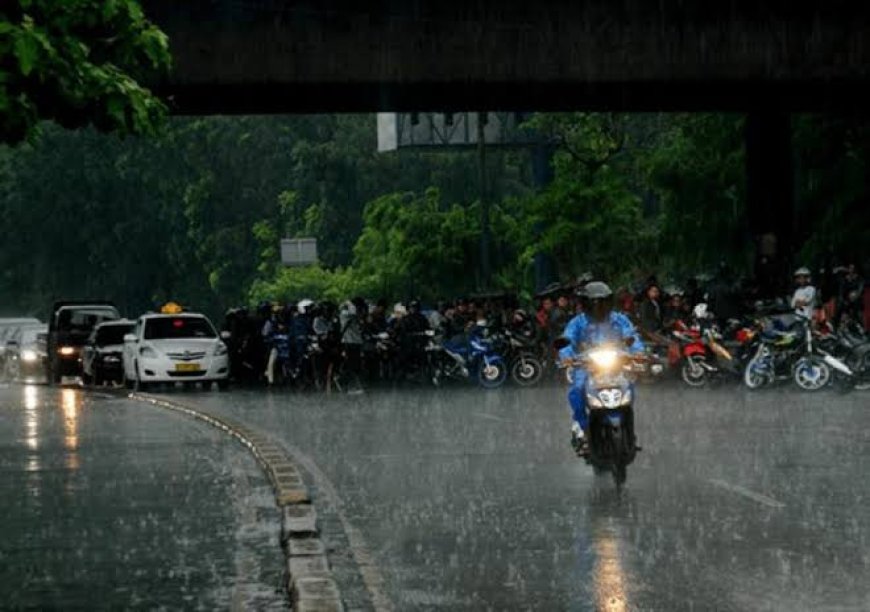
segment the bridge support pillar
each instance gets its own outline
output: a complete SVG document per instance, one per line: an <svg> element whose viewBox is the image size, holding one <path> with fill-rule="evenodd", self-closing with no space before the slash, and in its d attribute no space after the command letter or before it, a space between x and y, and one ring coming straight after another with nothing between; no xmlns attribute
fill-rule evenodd
<svg viewBox="0 0 870 612"><path fill-rule="evenodd" d="M788 288L793 255L794 213L794 175L792 159L791 124L789 114L779 111L754 111L747 114L745 126L745 147L748 225L755 242L755 255L754 272L763 297L772 297L780 295Z"/></svg>

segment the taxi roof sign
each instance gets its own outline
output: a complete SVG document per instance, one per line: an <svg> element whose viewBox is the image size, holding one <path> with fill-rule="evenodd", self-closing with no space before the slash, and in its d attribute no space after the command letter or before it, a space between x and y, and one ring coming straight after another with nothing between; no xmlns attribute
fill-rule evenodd
<svg viewBox="0 0 870 612"><path fill-rule="evenodd" d="M177 314L182 313L183 309L179 304L170 301L162 306L160 312L163 314Z"/></svg>

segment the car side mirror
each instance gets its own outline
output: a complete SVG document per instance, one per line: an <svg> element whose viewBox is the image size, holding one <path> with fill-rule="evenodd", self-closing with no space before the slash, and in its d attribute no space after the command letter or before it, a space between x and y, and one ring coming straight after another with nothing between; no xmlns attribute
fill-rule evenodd
<svg viewBox="0 0 870 612"><path fill-rule="evenodd" d="M553 346L556 350L560 350L570 345L570 340L564 337L559 337L553 342Z"/></svg>
<svg viewBox="0 0 870 612"><path fill-rule="evenodd" d="M228 340L232 337L232 333L229 331L225 330L220 332L220 338L223 340Z"/></svg>
<svg viewBox="0 0 870 612"><path fill-rule="evenodd" d="M138 341L136 336L133 334L125 334L123 338L124 342L127 343L135 343Z"/></svg>

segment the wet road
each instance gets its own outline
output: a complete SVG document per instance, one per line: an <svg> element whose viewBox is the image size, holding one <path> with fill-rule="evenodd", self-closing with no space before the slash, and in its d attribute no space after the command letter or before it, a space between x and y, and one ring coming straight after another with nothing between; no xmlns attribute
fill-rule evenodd
<svg viewBox="0 0 870 612"><path fill-rule="evenodd" d="M239 390L226 395L183 393L184 399L266 431L284 441L314 475L316 504L339 510L347 535L326 534L350 544L357 561L371 562L363 571L369 588L390 601L395 609L683 610L869 610L870 601L870 394L802 394L785 388L752 394L738 388L695 390L666 386L641 387L637 429L645 450L630 468L627 487L619 494L608 477L596 477L570 453L564 388L486 392L474 388L414 393L379 391L360 396L302 396ZM342 588L350 608L370 606L363 588Z"/></svg>
<svg viewBox="0 0 870 612"><path fill-rule="evenodd" d="M240 444L214 429L178 414L103 394L85 394L80 390L12 386L0 390L0 516L3 520L0 541L0 609L283 609L287 602L282 592L283 556L277 544L279 524L271 490L259 467Z"/></svg>

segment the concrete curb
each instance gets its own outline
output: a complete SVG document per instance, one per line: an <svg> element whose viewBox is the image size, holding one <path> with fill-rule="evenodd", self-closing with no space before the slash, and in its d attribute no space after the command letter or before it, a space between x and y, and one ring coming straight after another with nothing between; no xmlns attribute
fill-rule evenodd
<svg viewBox="0 0 870 612"><path fill-rule="evenodd" d="M338 587L332 575L324 545L320 538L316 512L298 469L284 450L267 436L231 419L210 414L203 410L143 393L134 392L127 395L131 399L185 414L220 429L233 436L249 449L263 469L273 487L277 505L281 511L281 545L284 551L287 578L286 587L290 598L292 609L310 612L342 612L344 608Z"/></svg>

